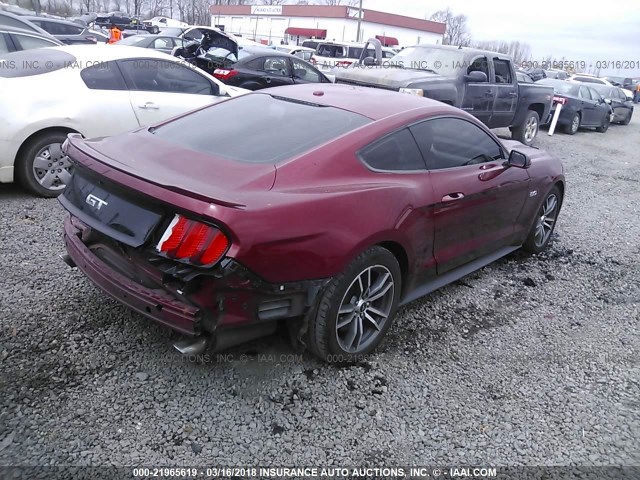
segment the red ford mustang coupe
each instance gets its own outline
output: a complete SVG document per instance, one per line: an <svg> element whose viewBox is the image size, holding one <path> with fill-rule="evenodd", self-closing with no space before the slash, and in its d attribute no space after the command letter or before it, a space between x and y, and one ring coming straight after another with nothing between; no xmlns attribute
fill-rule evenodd
<svg viewBox="0 0 640 480"><path fill-rule="evenodd" d="M565 187L562 164L542 151L511 141L500 141L475 118L461 110L428 99L381 90L339 85L301 85L265 90L233 98L151 127L109 138L86 140L71 134L63 149L75 166L73 177L59 201L71 213L65 224L66 263L79 268L97 287L134 310L186 335L176 347L184 353L200 352L211 343L218 350L274 331L277 321L286 321L298 341L324 360L352 361L376 348L394 320L397 308L463 276L519 248L540 253L549 243L561 208Z"/></svg>

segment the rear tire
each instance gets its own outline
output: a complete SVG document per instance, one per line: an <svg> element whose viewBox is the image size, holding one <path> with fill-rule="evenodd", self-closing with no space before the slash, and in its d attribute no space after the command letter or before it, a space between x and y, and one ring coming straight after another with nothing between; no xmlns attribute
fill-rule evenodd
<svg viewBox="0 0 640 480"><path fill-rule="evenodd" d="M345 270L330 282L318 302L315 318L310 321L307 332L306 345L313 354L330 363L346 364L359 362L379 345L394 319L396 313L401 291L401 271L397 260L391 252L379 246L375 246L360 254Z"/></svg>
<svg viewBox="0 0 640 480"><path fill-rule="evenodd" d="M512 139L516 140L528 146L532 144L536 137L540 126L539 116L534 110L529 110L521 125L515 126L511 128L512 135Z"/></svg>
<svg viewBox="0 0 640 480"><path fill-rule="evenodd" d="M628 125L630 122L632 118L633 114L633 110L630 110L626 118L621 122L619 122L623 125Z"/></svg>
<svg viewBox="0 0 640 480"><path fill-rule="evenodd" d="M562 196L558 186L554 186L545 198L537 212L534 223L523 246L523 250L536 254L541 252L546 249L551 242L551 240L562 204Z"/></svg>
<svg viewBox="0 0 640 480"><path fill-rule="evenodd" d="M62 131L50 131L38 135L29 141L17 159L16 168L16 178L29 192L42 197L53 198L58 196L63 191L70 176L72 169L70 161L61 151L61 146L67 137L67 133Z"/></svg>
<svg viewBox="0 0 640 480"><path fill-rule="evenodd" d="M581 122L581 117L579 113L575 113L571 121L568 125L565 126L565 132L570 135L573 135L578 132Z"/></svg>

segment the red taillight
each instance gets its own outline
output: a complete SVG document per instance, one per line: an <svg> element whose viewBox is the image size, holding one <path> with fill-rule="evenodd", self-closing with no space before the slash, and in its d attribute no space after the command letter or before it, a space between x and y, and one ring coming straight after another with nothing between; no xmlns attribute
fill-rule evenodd
<svg viewBox="0 0 640 480"><path fill-rule="evenodd" d="M229 80L229 79L238 74L238 71L231 69L216 69L213 74L213 76L223 81Z"/></svg>
<svg viewBox="0 0 640 480"><path fill-rule="evenodd" d="M158 252L165 254L167 257L198 265L209 265L218 261L228 248L229 242L226 236L216 228L202 223L187 219L180 215L176 215L164 233L156 248Z"/></svg>
<svg viewBox="0 0 640 480"><path fill-rule="evenodd" d="M562 105L566 104L567 100L567 99L563 97L559 97L555 96L553 98L553 102L556 103L562 104Z"/></svg>

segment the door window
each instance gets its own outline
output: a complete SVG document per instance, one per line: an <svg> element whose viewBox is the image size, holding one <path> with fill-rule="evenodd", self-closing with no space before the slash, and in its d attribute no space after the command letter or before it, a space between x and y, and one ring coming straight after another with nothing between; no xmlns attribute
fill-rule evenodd
<svg viewBox="0 0 640 480"><path fill-rule="evenodd" d="M434 170L479 164L504 158L502 150L498 143L487 133L479 127L466 120L455 118L439 118L418 123L409 128L414 136L430 170Z"/></svg>
<svg viewBox="0 0 640 480"><path fill-rule="evenodd" d="M487 76L488 79L489 77L488 63L486 57L479 57L474 59L470 66L469 66L467 70L467 75L473 71L479 71L484 72Z"/></svg>
<svg viewBox="0 0 640 480"><path fill-rule="evenodd" d="M287 76L291 77L291 73L288 60L286 57L265 57L263 61L262 67L259 69L265 72L272 75Z"/></svg>
<svg viewBox="0 0 640 480"><path fill-rule="evenodd" d="M119 62L131 90L153 91L171 93L180 93L210 95L215 95L213 84L196 72L189 68L178 63L152 59L134 59Z"/></svg>
<svg viewBox="0 0 640 480"><path fill-rule="evenodd" d="M303 62L297 60L293 60L293 69L295 78L297 78L308 82L315 83L320 83L322 80L319 72L318 72L310 66Z"/></svg>
<svg viewBox="0 0 640 480"><path fill-rule="evenodd" d="M589 91L592 99L596 101L600 101L602 100L602 96L594 89L593 88L589 88Z"/></svg>
<svg viewBox="0 0 640 480"><path fill-rule="evenodd" d="M579 90L579 97L586 99L591 100L591 96L587 87L583 86L581 86Z"/></svg>
<svg viewBox="0 0 640 480"><path fill-rule="evenodd" d="M171 38L164 37L160 37L160 38L155 39L153 43L153 48L156 49L172 49L173 47L173 42Z"/></svg>

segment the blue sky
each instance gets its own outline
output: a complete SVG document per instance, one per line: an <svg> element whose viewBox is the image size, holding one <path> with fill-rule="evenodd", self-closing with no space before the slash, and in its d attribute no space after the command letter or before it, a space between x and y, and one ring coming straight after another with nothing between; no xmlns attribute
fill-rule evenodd
<svg viewBox="0 0 640 480"><path fill-rule="evenodd" d="M556 59L583 61L595 68L596 62L622 61L628 63L629 70L600 70L602 74L640 77L640 0L606 3L564 2L560 0L534 0L530 2L519 2L495 0L364 0L364 8L424 18L438 10L450 7L454 13L467 15L469 31L474 40L517 40L530 44L534 60L541 61L549 55Z"/></svg>

